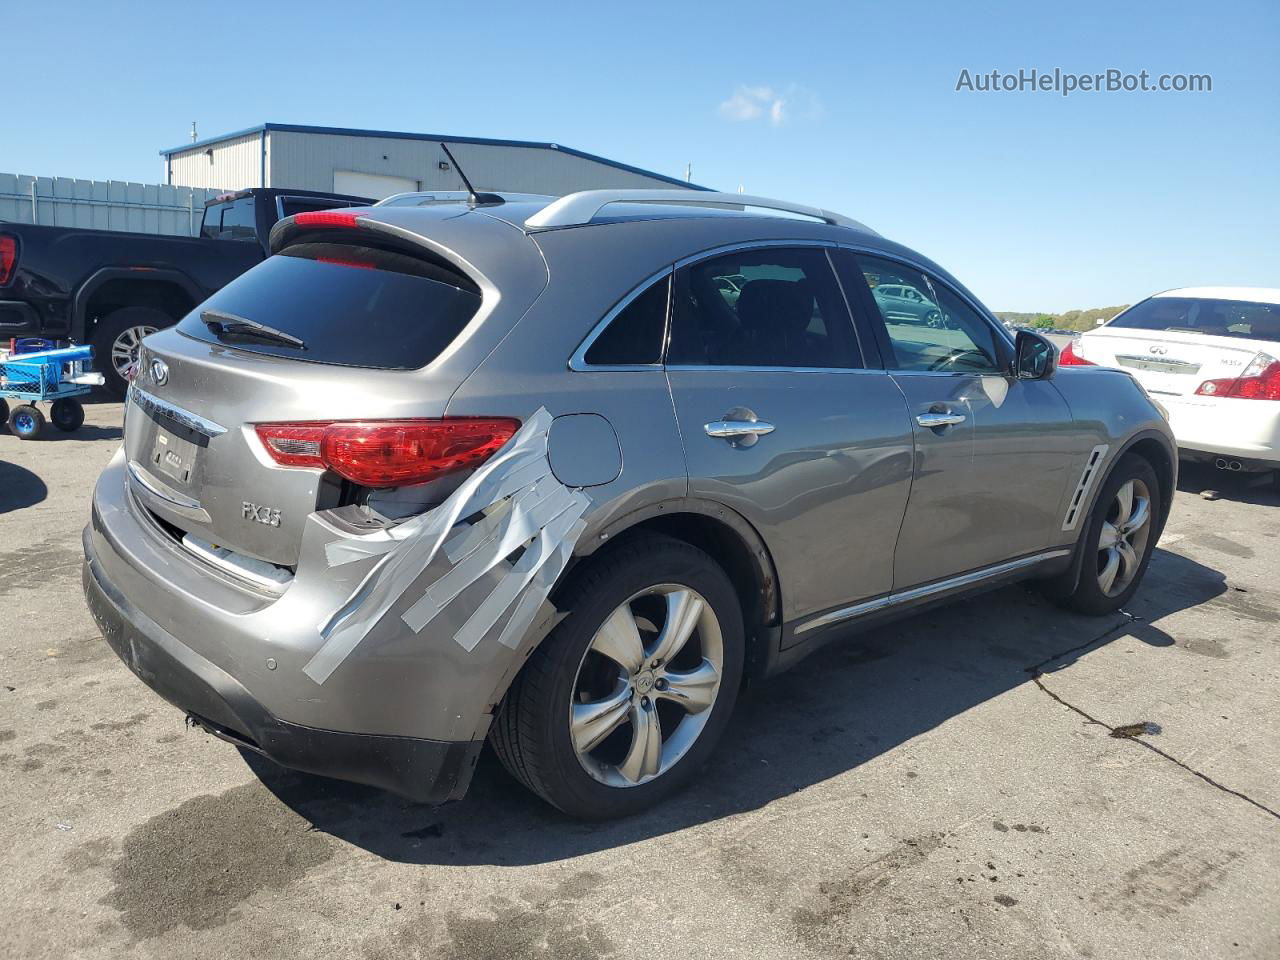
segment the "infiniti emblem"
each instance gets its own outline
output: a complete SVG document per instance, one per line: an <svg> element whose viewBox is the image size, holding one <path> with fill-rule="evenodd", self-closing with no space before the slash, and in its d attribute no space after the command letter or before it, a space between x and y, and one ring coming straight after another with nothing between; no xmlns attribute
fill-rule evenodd
<svg viewBox="0 0 1280 960"><path fill-rule="evenodd" d="M151 361L150 368L152 379L156 385L164 385L168 379L168 369L167 365L163 360L156 358Z"/></svg>
<svg viewBox="0 0 1280 960"><path fill-rule="evenodd" d="M1155 345L1149 347L1149 352L1153 354L1163 355L1167 354L1167 348L1160 346L1153 346Z"/></svg>

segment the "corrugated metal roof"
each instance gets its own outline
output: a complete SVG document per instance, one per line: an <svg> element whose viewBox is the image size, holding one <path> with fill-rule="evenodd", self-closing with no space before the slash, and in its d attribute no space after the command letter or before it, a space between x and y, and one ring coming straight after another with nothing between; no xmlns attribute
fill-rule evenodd
<svg viewBox="0 0 1280 960"><path fill-rule="evenodd" d="M614 168L696 190L708 190L712 188L691 183L555 143L417 133L303 125L265 123L253 127L159 151L160 155L166 157L222 143L229 140L267 131L274 131L376 138L432 141L439 142L534 148L555 151L603 164Z"/></svg>

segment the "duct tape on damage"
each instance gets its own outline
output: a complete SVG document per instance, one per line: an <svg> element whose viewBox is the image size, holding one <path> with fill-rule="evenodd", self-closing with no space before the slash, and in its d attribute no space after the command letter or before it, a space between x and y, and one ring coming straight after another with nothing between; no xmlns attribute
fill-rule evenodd
<svg viewBox="0 0 1280 960"><path fill-rule="evenodd" d="M440 505L387 531L327 543L326 558L331 567L376 556L378 560L339 609L319 629L324 642L302 671L315 682L323 684L398 601L414 588L425 569L442 553L448 567L421 590L421 596L403 612L402 621L417 633L438 617L466 590L521 551L455 634L455 640L469 652L511 612L499 634L499 642L515 649L568 562L585 523L581 518L591 503L587 494L564 486L553 476L547 454L548 433L553 417L541 407L496 455L479 468ZM480 513L479 521L458 528L460 521Z"/></svg>

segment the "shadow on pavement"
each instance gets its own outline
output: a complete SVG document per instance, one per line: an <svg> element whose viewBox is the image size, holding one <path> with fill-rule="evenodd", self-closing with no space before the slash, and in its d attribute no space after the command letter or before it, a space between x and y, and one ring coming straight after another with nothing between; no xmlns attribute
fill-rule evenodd
<svg viewBox="0 0 1280 960"><path fill-rule="evenodd" d="M1219 470L1207 464L1183 461L1180 465L1178 491L1196 496L1207 490L1215 491L1219 498L1247 504L1280 506L1280 472L1268 473L1250 473Z"/></svg>
<svg viewBox="0 0 1280 960"><path fill-rule="evenodd" d="M44 482L38 475L23 467L4 461L0 461L0 514L30 506L42 502L47 496L47 488Z"/></svg>
<svg viewBox="0 0 1280 960"><path fill-rule="evenodd" d="M691 789L646 814L606 824L571 821L515 783L488 749L480 761L468 796L458 804L436 809L414 805L376 790L284 770L249 752L245 761L276 796L320 830L389 860L410 863L511 865L548 862L659 837L696 824L764 807L774 800L858 767L981 703L1029 681L1028 667L1050 661L1055 671L1126 631L1157 648L1174 643L1154 622L1226 592L1223 574L1178 555L1157 549L1145 582L1129 611L1133 622L1118 614L1100 618L1078 616L1053 607L1028 586L1014 586L878 628L826 648L791 671L746 690L723 741Z"/></svg>

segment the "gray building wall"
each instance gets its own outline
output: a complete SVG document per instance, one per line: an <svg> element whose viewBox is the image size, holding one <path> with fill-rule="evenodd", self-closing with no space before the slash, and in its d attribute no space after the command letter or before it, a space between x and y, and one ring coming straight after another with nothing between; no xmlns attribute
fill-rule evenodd
<svg viewBox="0 0 1280 960"><path fill-rule="evenodd" d="M438 141L268 131L269 185L326 191L334 190L333 173L338 170L403 177L418 181L422 190L462 190L462 182L453 170L441 171L438 164L447 159ZM451 142L451 149L477 190L500 190L561 195L584 189L670 187L670 183L555 150L542 148Z"/></svg>
<svg viewBox="0 0 1280 960"><path fill-rule="evenodd" d="M411 179L423 190L459 190L463 186L454 169L440 170L439 163L447 160L438 140L411 137L355 135L347 133L273 129L271 124L266 129L250 131L224 140L210 140L171 152L164 159L169 184L232 190L261 186L333 191L335 170ZM684 184L560 149L534 145L470 142L452 139L447 142L477 189L561 195L579 190L601 188L670 188Z"/></svg>
<svg viewBox="0 0 1280 960"><path fill-rule="evenodd" d="M167 158L166 180L170 184L193 187L233 190L270 185L262 183L262 132L210 144L179 154L174 154Z"/></svg>

